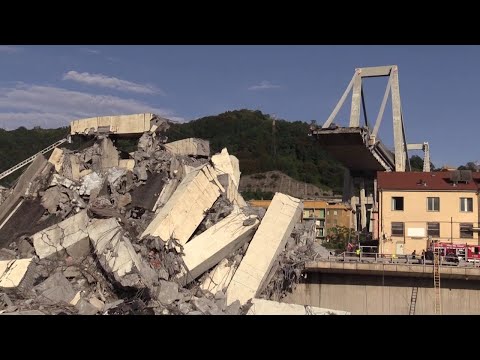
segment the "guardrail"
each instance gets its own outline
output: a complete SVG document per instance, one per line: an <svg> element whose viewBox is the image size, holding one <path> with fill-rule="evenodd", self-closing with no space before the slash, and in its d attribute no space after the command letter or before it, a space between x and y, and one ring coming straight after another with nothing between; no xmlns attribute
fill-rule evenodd
<svg viewBox="0 0 480 360"><path fill-rule="evenodd" d="M7 170L1 173L0 174L0 179L2 179L23 167L29 164L35 160L38 155L47 153L65 142L70 142L70 137L68 137L58 141L44 149L32 156L26 159Z"/></svg>
<svg viewBox="0 0 480 360"><path fill-rule="evenodd" d="M338 255L330 255L326 258L320 258L323 260L337 262L355 262L378 263L394 263L401 264L420 265L424 266L429 265L433 265L433 260L426 259L425 255L403 255L389 254L367 253L344 252ZM457 257L441 256L440 259L440 266L478 267L480 267L480 261L475 260L471 262L463 261L455 261ZM320 260L316 255L314 261Z"/></svg>

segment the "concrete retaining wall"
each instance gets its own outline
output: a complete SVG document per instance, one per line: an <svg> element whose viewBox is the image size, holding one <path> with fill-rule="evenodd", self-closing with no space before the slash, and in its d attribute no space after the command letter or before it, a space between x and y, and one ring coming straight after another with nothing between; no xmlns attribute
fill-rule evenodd
<svg viewBox="0 0 480 360"><path fill-rule="evenodd" d="M299 284L292 294L288 295L283 302L294 303L326 308L341 309L350 312L354 315L372 315L377 314L408 315L413 287L418 286L418 291L415 311L415 315L421 315L434 314L434 298L433 279L423 278L390 277L342 274L311 273L307 274L307 283ZM470 280L445 279L441 280L442 314L480 314L480 281Z"/></svg>

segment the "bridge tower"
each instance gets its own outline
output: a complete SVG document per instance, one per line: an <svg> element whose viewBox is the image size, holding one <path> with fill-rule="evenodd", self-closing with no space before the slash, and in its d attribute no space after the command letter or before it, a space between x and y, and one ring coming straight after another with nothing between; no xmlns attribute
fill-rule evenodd
<svg viewBox="0 0 480 360"><path fill-rule="evenodd" d="M424 167L424 171L430 171L429 150L428 143L416 144L407 144L399 87L398 68L395 64L387 66L357 68L348 86L329 117L321 127L312 123L310 135L315 137L319 144L345 167L343 198L345 202L349 202L356 212L354 219L354 229L366 232L374 232L374 238L378 238L375 233L378 210L378 205L376 197L376 171L391 171L402 172L411 170L408 154L408 150L424 150L425 154L424 158L429 164ZM365 79L373 77L388 77L385 92L374 124L369 124L366 110L363 83ZM391 95L393 129L394 151L390 151L379 139L378 132L383 119L386 105ZM342 127L335 124L334 120L351 92L351 99L350 117L348 126ZM360 125L361 111L363 115L364 123Z"/></svg>

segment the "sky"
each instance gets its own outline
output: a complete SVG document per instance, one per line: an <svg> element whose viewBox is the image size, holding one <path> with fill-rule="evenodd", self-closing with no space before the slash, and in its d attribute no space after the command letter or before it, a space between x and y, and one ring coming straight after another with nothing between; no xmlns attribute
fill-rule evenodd
<svg viewBox="0 0 480 360"><path fill-rule="evenodd" d="M80 45L32 46L0 45L0 127L11 130L21 126L51 128L66 126L73 120L93 116L150 112L181 122L236 109L258 110L289 121L306 121L315 120L322 125L333 110L358 67L389 65L398 65L401 100L407 143L429 142L432 162L437 166L448 165L458 166L467 162L480 160L476 147L480 126L479 118L480 96L480 73L475 70L480 61L480 46L358 45L353 46L319 45L304 46L294 45L228 45L150 45ZM368 118L372 123L376 118L387 82L386 78L366 79L364 91ZM380 138L388 147L393 144L391 107L387 105L380 130ZM351 100L347 100L334 122L347 127ZM411 152L420 156L422 152Z"/></svg>

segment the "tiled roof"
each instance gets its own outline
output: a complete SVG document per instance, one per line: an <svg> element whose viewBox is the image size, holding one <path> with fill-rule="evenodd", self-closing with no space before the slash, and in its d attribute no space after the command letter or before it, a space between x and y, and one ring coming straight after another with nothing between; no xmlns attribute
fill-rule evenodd
<svg viewBox="0 0 480 360"><path fill-rule="evenodd" d="M406 190L429 191L433 190L452 191L475 191L478 189L478 185L476 181L480 180L480 173L473 173L473 180L467 183L463 182L459 182L455 184L450 180L451 172L447 171L443 172L377 172L377 182L379 190Z"/></svg>

